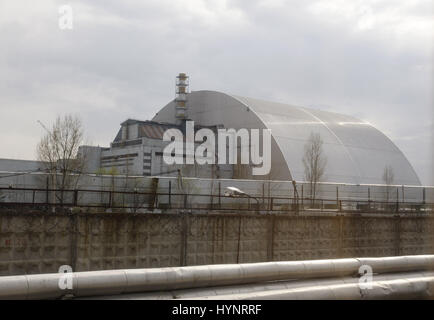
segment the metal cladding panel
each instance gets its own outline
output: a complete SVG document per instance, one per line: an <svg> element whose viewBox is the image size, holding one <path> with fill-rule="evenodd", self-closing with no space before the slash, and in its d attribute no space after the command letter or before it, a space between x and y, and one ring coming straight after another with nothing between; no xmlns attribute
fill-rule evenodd
<svg viewBox="0 0 434 320"><path fill-rule="evenodd" d="M196 124L207 126L222 125L226 128L231 128L238 129L242 128L251 129L265 129L267 127L251 109L233 97L223 93L212 91L198 91L188 94L188 101L189 119L194 120ZM276 141L272 138L271 152L273 156L271 162L272 169L270 175L252 177L260 179L281 179L286 180L291 179L287 164ZM160 110L152 120L159 122L175 122L175 103L172 101Z"/></svg>
<svg viewBox="0 0 434 320"><path fill-rule="evenodd" d="M160 126L150 125L142 125L141 128L141 136L144 136L153 139L157 139L161 140L163 138L164 130L165 129Z"/></svg>
<svg viewBox="0 0 434 320"><path fill-rule="evenodd" d="M402 152L385 135L368 123L350 116L334 113L255 99L229 95L213 91L197 91L189 94L189 115L190 119L201 125L222 125L226 128L271 129L273 138L272 147L272 172L268 178L285 180L286 179L304 180L304 169L302 161L304 146L308 140L311 132L319 133L324 143L324 153L327 158L327 164L323 181L360 184L361 183L381 184L384 167L390 164L394 169L394 184L420 185L420 181L412 167ZM153 120L171 122L175 121L175 112L174 103L172 102L157 113Z"/></svg>

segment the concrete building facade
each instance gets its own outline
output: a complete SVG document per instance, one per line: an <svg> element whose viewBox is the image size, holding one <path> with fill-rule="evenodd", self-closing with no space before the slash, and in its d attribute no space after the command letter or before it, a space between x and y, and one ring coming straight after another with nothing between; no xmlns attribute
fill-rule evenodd
<svg viewBox="0 0 434 320"><path fill-rule="evenodd" d="M88 146L82 146L79 151L85 155L88 164L86 169L90 173L98 173L105 174L137 176L176 176L180 172L182 176L191 177L214 178L233 178L233 169L231 165L200 165L196 164L174 165L170 165L166 164L163 158L164 148L171 142L167 141L163 141L163 135L166 130L178 129L182 132L185 131L185 127L173 123L169 123L128 119L122 123L120 128L114 140L108 148ZM210 129L216 132L217 126L210 126ZM199 130L201 126L194 129Z"/></svg>

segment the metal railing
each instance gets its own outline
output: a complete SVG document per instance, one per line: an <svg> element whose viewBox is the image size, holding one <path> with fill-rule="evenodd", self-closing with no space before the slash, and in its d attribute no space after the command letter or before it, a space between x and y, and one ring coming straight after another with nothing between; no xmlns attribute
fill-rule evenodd
<svg viewBox="0 0 434 320"><path fill-rule="evenodd" d="M365 213L432 213L434 209L434 204L430 203L401 202L397 201L381 201L350 199L314 199L306 197L256 196L230 196L219 193L215 194L175 193L169 188L168 192L130 191L108 190L74 189L22 188L0 188L0 206L29 206L36 207L43 206L72 208L77 207L113 209L127 209L131 211L160 209L189 210L245 211L278 212L289 212L310 211L323 212L327 211Z"/></svg>

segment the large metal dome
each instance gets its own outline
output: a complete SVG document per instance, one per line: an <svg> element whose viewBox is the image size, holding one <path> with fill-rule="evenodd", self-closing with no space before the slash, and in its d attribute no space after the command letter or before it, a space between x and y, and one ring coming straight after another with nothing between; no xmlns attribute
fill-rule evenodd
<svg viewBox="0 0 434 320"><path fill-rule="evenodd" d="M299 181L305 180L302 160L304 147L312 131L320 134L324 143L323 148L327 161L326 171L322 181L362 184L380 184L384 183L382 179L384 167L391 166L394 170L394 184L413 185L421 185L417 175L407 159L391 140L370 124L350 116L284 104L236 96L214 91L194 91L188 95L188 118L203 126L222 125L226 128L271 129L272 135L272 167L270 175L265 178L280 180L293 179ZM173 100L158 112L153 121L175 122L175 106Z"/></svg>

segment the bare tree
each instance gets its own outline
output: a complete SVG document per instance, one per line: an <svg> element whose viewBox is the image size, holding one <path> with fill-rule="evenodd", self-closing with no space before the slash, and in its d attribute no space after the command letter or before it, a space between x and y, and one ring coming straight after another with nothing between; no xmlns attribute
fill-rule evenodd
<svg viewBox="0 0 434 320"><path fill-rule="evenodd" d="M323 153L323 142L319 133L311 133L309 139L306 143L304 149L303 163L304 167L305 177L306 181L309 182L312 202L313 203L315 199L316 195L317 184L320 180L324 174L327 160Z"/></svg>
<svg viewBox="0 0 434 320"><path fill-rule="evenodd" d="M389 187L393 184L394 180L394 171L392 166L388 165L387 164L384 168L383 175L383 180L386 186L386 202L390 201L389 200L390 191L391 187Z"/></svg>
<svg viewBox="0 0 434 320"><path fill-rule="evenodd" d="M84 168L85 164L85 154L78 154L79 146L83 144L84 136L82 127L82 123L79 117L70 115L62 116L58 116L50 129L45 128L47 132L40 141L37 147L37 158L44 163L50 175L51 184L54 189L60 190L60 195L53 196L55 201L56 197L62 205L64 201L64 190L73 187L77 184L78 179Z"/></svg>

